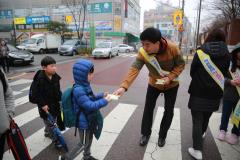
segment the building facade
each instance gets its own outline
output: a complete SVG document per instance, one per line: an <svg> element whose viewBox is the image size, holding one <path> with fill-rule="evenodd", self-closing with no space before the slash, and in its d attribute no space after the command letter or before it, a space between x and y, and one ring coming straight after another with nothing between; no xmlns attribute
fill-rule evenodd
<svg viewBox="0 0 240 160"><path fill-rule="evenodd" d="M43 0L39 1L35 0L0 0L0 35L3 36L9 35L13 35L14 27L17 36L22 35L25 33L29 34L29 36L36 33L40 33L47 32L47 24L51 21L56 21L66 23L69 29L73 31L74 36L77 36L76 31L76 26L82 28L83 26L83 13L81 13L80 23L78 18L75 20L72 12L73 10L77 11L79 6L67 6L63 0ZM87 6L86 15L84 26L84 38L88 39L90 34L90 25L94 24L96 36L96 41L114 40L120 43L130 43L134 42L138 40L138 36L140 32L140 11L139 0L90 0ZM74 12L75 17L79 17L79 12Z"/></svg>
<svg viewBox="0 0 240 160"><path fill-rule="evenodd" d="M152 9L144 13L144 29L148 28L149 27L154 27L159 29L164 37L173 41L177 43L179 43L180 35L180 33L177 26L174 26L173 19L173 15L176 10L179 10L179 8L174 7L170 6L167 4L161 3L156 9ZM188 48L186 47L191 45L191 24L186 16L183 19L183 41L182 39L183 48L181 49L185 49ZM184 51L182 52L186 52L188 51Z"/></svg>

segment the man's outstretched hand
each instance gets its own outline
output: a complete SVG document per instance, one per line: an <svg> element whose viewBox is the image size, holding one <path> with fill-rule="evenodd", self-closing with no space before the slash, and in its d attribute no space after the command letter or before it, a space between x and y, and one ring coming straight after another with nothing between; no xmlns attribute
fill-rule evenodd
<svg viewBox="0 0 240 160"><path fill-rule="evenodd" d="M117 89L114 93L113 91L113 95L120 96L121 96L127 91L125 89L121 87L122 88Z"/></svg>

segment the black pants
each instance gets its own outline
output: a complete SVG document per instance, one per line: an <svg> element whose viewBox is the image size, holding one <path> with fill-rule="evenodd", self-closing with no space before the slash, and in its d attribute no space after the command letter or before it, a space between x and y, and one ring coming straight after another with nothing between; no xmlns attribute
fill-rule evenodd
<svg viewBox="0 0 240 160"><path fill-rule="evenodd" d="M160 137L165 139L167 135L167 133L171 125L173 116L174 114L174 107L176 99L178 88L179 86L169 89L165 91L158 90L158 89L148 85L148 87L146 97L145 106L143 115L142 119L141 132L142 135L149 136L151 135L151 131L153 119L153 113L156 103L158 97L161 92L162 94L163 92L165 101L164 108L165 109L164 114L161 123L160 127L159 136Z"/></svg>
<svg viewBox="0 0 240 160"><path fill-rule="evenodd" d="M192 130L193 148L196 150L198 150L202 151L203 145L203 141L202 136L204 132L206 132L208 126L209 120L212 114L212 112L208 112L200 111L191 110L192 118L193 127Z"/></svg>
<svg viewBox="0 0 240 160"><path fill-rule="evenodd" d="M9 72L9 59L7 57L3 57L1 58L0 59L0 64L2 67L5 73L8 72ZM6 69L7 67L7 71Z"/></svg>
<svg viewBox="0 0 240 160"><path fill-rule="evenodd" d="M2 134L0 136L0 160L2 160L3 159L4 149L6 138L6 133Z"/></svg>

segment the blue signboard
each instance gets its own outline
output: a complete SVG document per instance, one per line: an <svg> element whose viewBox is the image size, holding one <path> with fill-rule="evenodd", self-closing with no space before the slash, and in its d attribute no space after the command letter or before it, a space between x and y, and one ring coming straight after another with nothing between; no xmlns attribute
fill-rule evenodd
<svg viewBox="0 0 240 160"><path fill-rule="evenodd" d="M34 17L26 17L26 23L29 24L36 24L45 23L49 23L50 21L50 16L36 16Z"/></svg>
<svg viewBox="0 0 240 160"><path fill-rule="evenodd" d="M12 10L0 10L0 19L12 19L13 17L13 15Z"/></svg>

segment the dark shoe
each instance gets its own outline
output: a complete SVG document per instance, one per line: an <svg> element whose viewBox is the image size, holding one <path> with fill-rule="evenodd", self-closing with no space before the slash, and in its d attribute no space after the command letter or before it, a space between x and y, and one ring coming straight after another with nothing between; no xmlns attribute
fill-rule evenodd
<svg viewBox="0 0 240 160"><path fill-rule="evenodd" d="M45 132L44 135L46 137L50 138L51 136L49 132Z"/></svg>
<svg viewBox="0 0 240 160"><path fill-rule="evenodd" d="M163 147L164 146L166 142L165 139L161 138L159 138L158 141L158 145L159 147Z"/></svg>
<svg viewBox="0 0 240 160"><path fill-rule="evenodd" d="M87 156L89 157L83 157L83 160L99 160L91 156Z"/></svg>
<svg viewBox="0 0 240 160"><path fill-rule="evenodd" d="M140 139L140 144L138 145L143 146L144 146L148 143L149 139L150 136L145 136L143 135Z"/></svg>
<svg viewBox="0 0 240 160"><path fill-rule="evenodd" d="M61 143L59 141L55 141L54 144L57 149L61 149L63 147Z"/></svg>

